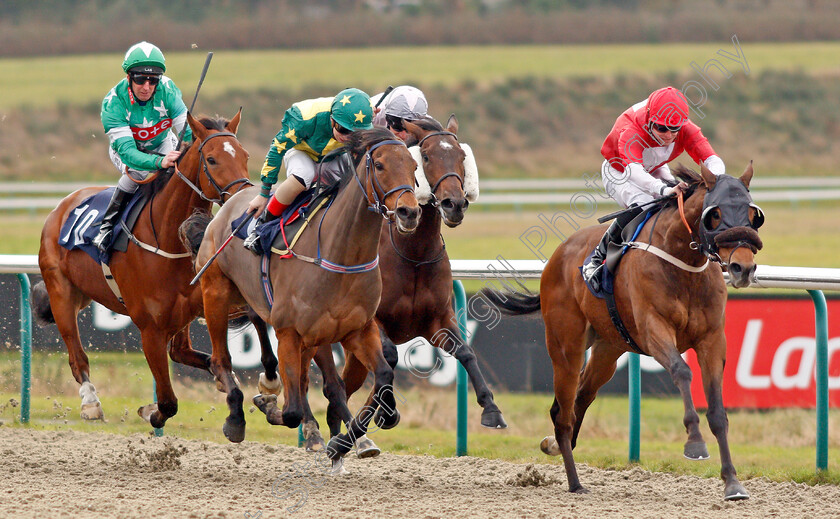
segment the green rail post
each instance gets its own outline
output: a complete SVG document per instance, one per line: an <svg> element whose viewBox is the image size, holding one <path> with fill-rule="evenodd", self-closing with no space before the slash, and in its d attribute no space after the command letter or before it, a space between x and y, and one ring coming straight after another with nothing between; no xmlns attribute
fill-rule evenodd
<svg viewBox="0 0 840 519"><path fill-rule="evenodd" d="M815 309L816 366L815 380L816 384L817 429L816 452L816 467L818 471L827 470L828 460L828 326L826 298L821 290L807 290L813 300Z"/></svg>
<svg viewBox="0 0 840 519"><path fill-rule="evenodd" d="M21 402L20 421L24 424L29 423L30 419L31 366L31 341L32 335L31 318L30 295L30 282L27 274L18 273L17 276L21 287L20 308L21 330L20 328L21 351Z"/></svg>
<svg viewBox="0 0 840 519"><path fill-rule="evenodd" d="M457 421L456 456L467 456L467 374L463 366L458 361L457 366L456 384L457 404ZM467 331L466 328L467 323L466 298L464 287L460 280L453 280L453 288L455 303L455 310L462 341L466 342Z"/></svg>
<svg viewBox="0 0 840 519"><path fill-rule="evenodd" d="M628 366L629 381L628 382L629 406L629 462L634 463L639 462L640 458L640 407L641 393L640 358L638 353L629 353Z"/></svg>
<svg viewBox="0 0 840 519"><path fill-rule="evenodd" d="M304 446L305 442L305 440L302 428L302 422L298 427L298 446L299 448Z"/></svg>

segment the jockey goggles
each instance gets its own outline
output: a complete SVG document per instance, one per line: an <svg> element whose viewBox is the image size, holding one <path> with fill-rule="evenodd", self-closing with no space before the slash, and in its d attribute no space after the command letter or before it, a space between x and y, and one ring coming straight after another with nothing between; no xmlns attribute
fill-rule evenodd
<svg viewBox="0 0 840 519"><path fill-rule="evenodd" d="M656 123L651 123L655 130L661 133L669 132L673 133L677 133L681 130L682 126L669 126Z"/></svg>
<svg viewBox="0 0 840 519"><path fill-rule="evenodd" d="M156 86L160 81L160 76L156 75L132 74L131 79L133 83L139 86L144 85L147 81L152 86Z"/></svg>

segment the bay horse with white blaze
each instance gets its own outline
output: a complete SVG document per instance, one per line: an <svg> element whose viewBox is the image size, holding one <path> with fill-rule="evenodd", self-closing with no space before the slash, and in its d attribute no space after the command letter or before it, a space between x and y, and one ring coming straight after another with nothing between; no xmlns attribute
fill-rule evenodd
<svg viewBox="0 0 840 519"><path fill-rule="evenodd" d="M209 211L212 203L222 204L232 195L231 190L249 185L247 165L248 154L235 136L242 111L228 121L203 118L199 122L188 113L187 118L195 139L182 155L175 173L160 173L152 182L140 187L151 191L150 200L142 210L132 231L134 238L123 252L113 250L109 265L123 303L107 284L101 265L80 249L67 250L58 243L62 225L84 199L107 188L99 187L84 188L69 195L48 215L42 232L39 259L43 281L33 288L33 312L40 323L55 323L67 347L73 376L81 386L82 418L100 419L105 416L90 377L88 359L82 347L77 320L78 313L93 300L115 312L129 316L140 331L143 351L155 381L158 402L140 409L139 413L155 427L160 427L177 412L177 399L172 389L167 358L167 345L173 361L206 370L210 364L210 356L192 349L189 334L189 323L202 312L201 291L189 284L195 273L189 253L185 251L178 235L178 227L195 210Z"/></svg>
<svg viewBox="0 0 840 519"><path fill-rule="evenodd" d="M347 145L355 169L344 179L329 209L315 215L317 225L308 226L294 245L294 258L272 260L268 272L269 283L276 299L270 306L261 281L260 259L236 241L220 253L201 279L205 316L213 347L210 369L225 390L230 413L222 430L229 439L244 437L243 395L232 373L227 341L227 316L230 308L246 304L274 329L277 339L277 355L285 400L281 411L272 405L265 410L270 423L296 428L309 413L305 394L310 363L320 345L340 342L375 375L376 382L369 401L376 401L394 412L387 417L389 423L400 419L392 390L393 372L383 354L378 329L373 319L380 297L382 284L378 264L379 235L384 219L393 220L399 232L412 232L417 228L420 212L413 190L415 165L409 152L388 130L354 131ZM193 245L202 237L196 258L196 271L203 266L230 234L231 222L242 214L255 194L254 190L244 190L242 194L233 197L209 223L198 215L184 224L186 237ZM347 407L345 390L340 385L328 397L347 426L349 437L340 434L330 441L327 452L334 463L351 448L353 439L363 436L371 416L354 419ZM279 385L266 388L261 377L261 394L255 402L264 407L266 393L279 393Z"/></svg>
<svg viewBox="0 0 840 519"><path fill-rule="evenodd" d="M722 378L726 354L724 315L727 293L721 267L728 268L731 284L737 288L749 287L756 265L753 255L763 246L756 230L763 222L763 212L752 203L748 188L753 174L752 163L738 180L725 174L717 177L701 165L701 175L682 167L676 173L691 184L684 205L665 200L660 210L652 216L620 263L620 274L614 278L614 296L620 318L629 334L629 340L624 338L612 321L605 303L594 296L583 282L579 269L602 235L605 227L590 227L577 232L557 248L542 273L540 294L533 296L486 291L486 295L507 314L523 314L541 310L546 330L546 345L553 364L555 399L550 411L555 435L544 439L540 447L547 454L563 456L570 492L587 493L578 478L572 454L585 412L594 399L599 388L613 376L619 355L634 349L653 358L669 372L683 399L684 422L688 435L683 454L690 459L708 459L708 452L699 429L699 418L690 395L691 370L680 355L690 348L696 351L708 407L707 420L719 446L725 500L747 499L749 495L737 478L728 443L728 421L722 398ZM581 375L585 350L591 347L591 354Z"/></svg>

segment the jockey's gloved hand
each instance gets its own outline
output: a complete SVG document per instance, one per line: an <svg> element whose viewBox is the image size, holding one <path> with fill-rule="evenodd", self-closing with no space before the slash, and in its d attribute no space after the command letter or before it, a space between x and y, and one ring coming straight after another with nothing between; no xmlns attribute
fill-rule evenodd
<svg viewBox="0 0 840 519"><path fill-rule="evenodd" d="M660 191L661 197L669 197L678 193L685 193L689 190L689 185L685 182L681 182L673 187L668 186L664 186Z"/></svg>

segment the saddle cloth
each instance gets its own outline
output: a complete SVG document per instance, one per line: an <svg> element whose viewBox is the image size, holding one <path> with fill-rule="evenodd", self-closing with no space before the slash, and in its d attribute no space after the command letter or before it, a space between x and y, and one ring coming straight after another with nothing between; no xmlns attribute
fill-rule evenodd
<svg viewBox="0 0 840 519"><path fill-rule="evenodd" d="M297 197L293 203L284 211L281 217L266 223L257 229L261 247L266 255L274 253L282 258L292 257L291 249L317 213L332 203L338 190L339 184L337 183L317 193L315 189L308 190ZM244 240L253 230L256 224L256 219L238 231L237 237ZM230 223L233 232L249 214L244 213Z"/></svg>
<svg viewBox="0 0 840 519"><path fill-rule="evenodd" d="M641 213L629 223L625 227L622 231L622 244L611 242L608 246L605 263L606 267L600 270L601 279L600 290L596 292L586 283L587 287L594 296L603 299L607 297L607 294L613 294L614 280L620 262L629 247L623 244L635 240L651 217L662 208L657 203ZM588 255L583 264L585 265L594 253L594 251ZM578 267L581 271L583 267Z"/></svg>
<svg viewBox="0 0 840 519"><path fill-rule="evenodd" d="M111 199L115 188L110 187L83 200L69 215L62 227L58 242L63 247L69 250L80 249L86 253L99 263L109 264L111 253L115 251L125 252L127 248L128 238L119 222L123 220L129 229L133 229L140 212L147 202L149 198L143 189L137 190L132 198L127 204L114 228L111 248L104 254L92 244L93 239L97 236L105 211Z"/></svg>

